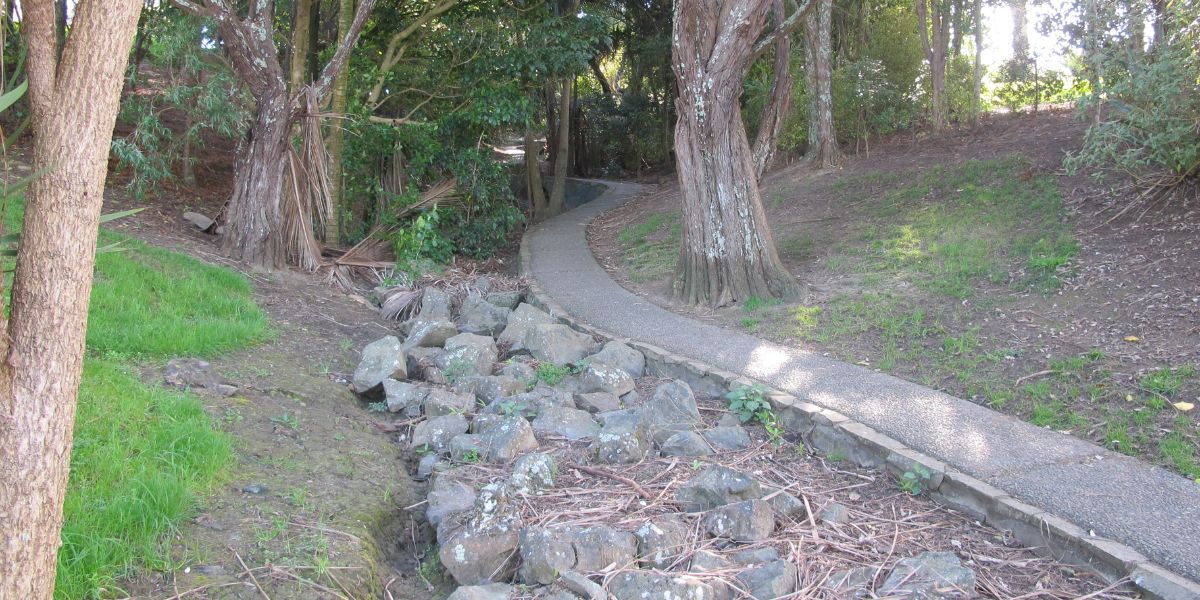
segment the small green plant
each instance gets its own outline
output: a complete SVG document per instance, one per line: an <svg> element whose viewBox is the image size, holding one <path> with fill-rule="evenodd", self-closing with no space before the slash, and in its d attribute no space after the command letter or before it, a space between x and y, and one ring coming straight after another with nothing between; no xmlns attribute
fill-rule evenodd
<svg viewBox="0 0 1200 600"><path fill-rule="evenodd" d="M270 422L287 427L292 430L298 430L300 425L298 417L288 411L278 416L270 418Z"/></svg>
<svg viewBox="0 0 1200 600"><path fill-rule="evenodd" d="M742 423L747 423L756 419L761 423L774 422L774 416L769 402L765 396L765 389L756 383L750 386L741 386L728 392L725 397L728 401L728 409L736 414Z"/></svg>
<svg viewBox="0 0 1200 600"><path fill-rule="evenodd" d="M831 462L838 463L842 462L847 461L849 457L848 457L847 453L841 450L834 450L827 453L826 458Z"/></svg>
<svg viewBox="0 0 1200 600"><path fill-rule="evenodd" d="M461 359L452 359L443 372L443 375L449 384L453 385L458 380L467 375L470 367L466 362Z"/></svg>
<svg viewBox="0 0 1200 600"><path fill-rule="evenodd" d="M506 417L511 417L517 414L520 408L520 404L515 401L502 401L499 406L501 413Z"/></svg>
<svg viewBox="0 0 1200 600"><path fill-rule="evenodd" d="M1181 389L1186 381L1195 377L1197 373L1195 368L1188 366L1174 369L1168 368L1161 368L1150 372L1139 380L1140 387L1150 392L1166 397L1171 397Z"/></svg>
<svg viewBox="0 0 1200 600"><path fill-rule="evenodd" d="M567 365L560 365L548 362L540 362L537 366L537 371L538 379L550 386L554 386L560 383L569 375L573 372L572 368Z"/></svg>
<svg viewBox="0 0 1200 600"><path fill-rule="evenodd" d="M481 462L482 458L478 451L474 449L470 449L465 452L462 459L464 463L471 464L477 464Z"/></svg>
<svg viewBox="0 0 1200 600"><path fill-rule="evenodd" d="M371 412L378 413L382 413L387 412L388 408L386 401L379 401L367 404L367 409Z"/></svg>
<svg viewBox="0 0 1200 600"><path fill-rule="evenodd" d="M931 477L931 473L925 466L915 462L910 469L904 472L899 481L899 486L901 490L914 496L919 495L924 491Z"/></svg>

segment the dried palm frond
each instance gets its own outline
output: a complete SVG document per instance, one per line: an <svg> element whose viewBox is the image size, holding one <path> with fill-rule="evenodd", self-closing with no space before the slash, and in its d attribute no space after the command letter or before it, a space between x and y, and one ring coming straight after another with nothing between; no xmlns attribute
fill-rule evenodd
<svg viewBox="0 0 1200 600"><path fill-rule="evenodd" d="M453 179L445 179L435 184L423 192L417 202L403 209L396 215L396 219L402 219L407 216L426 211L440 206L463 205L463 199L458 193L457 185Z"/></svg>
<svg viewBox="0 0 1200 600"><path fill-rule="evenodd" d="M328 167L329 158L321 132L317 99L309 88L301 92L300 101L305 103L306 112L300 120L301 138L301 150L297 151L289 145L282 207L283 225L289 259L306 271L316 271L321 265L321 245L314 231L314 227L323 227L332 214L332 194L330 190Z"/></svg>
<svg viewBox="0 0 1200 600"><path fill-rule="evenodd" d="M380 314L383 318L402 321L409 320L419 309L424 291L424 287L415 289L396 288L386 292L381 300Z"/></svg>

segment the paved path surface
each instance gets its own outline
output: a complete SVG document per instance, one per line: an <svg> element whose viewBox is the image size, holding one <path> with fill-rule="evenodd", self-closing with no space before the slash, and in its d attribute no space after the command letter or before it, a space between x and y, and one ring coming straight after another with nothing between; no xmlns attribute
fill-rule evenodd
<svg viewBox="0 0 1200 600"><path fill-rule="evenodd" d="M1125 543L1178 574L1200 582L1200 486L1167 471L1065 434L1042 429L966 401L890 376L807 352L770 343L739 331L718 327L667 311L623 289L598 265L585 240L585 226L590 220L638 191L638 185L617 183L600 198L532 228L526 235L531 257L528 270L544 290L576 318L621 337L633 338L762 381L805 400L844 414L1036 506L1104 536Z"/></svg>

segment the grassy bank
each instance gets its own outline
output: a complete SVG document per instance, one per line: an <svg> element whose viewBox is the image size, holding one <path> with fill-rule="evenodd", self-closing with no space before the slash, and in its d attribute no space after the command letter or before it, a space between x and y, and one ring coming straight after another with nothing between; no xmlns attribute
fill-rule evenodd
<svg viewBox="0 0 1200 600"><path fill-rule="evenodd" d="M119 597L119 582L145 569L165 569L171 566L171 540L178 524L193 512L198 498L219 482L232 457L231 439L214 427L197 396L143 383L139 370L177 356L209 357L258 342L268 336L267 316L254 304L250 283L239 274L117 234L103 232L101 245L120 242L121 251L102 254L97 259L87 334L87 353L80 390L54 597L64 599ZM5 219L7 232L19 229L22 204L10 201Z"/></svg>

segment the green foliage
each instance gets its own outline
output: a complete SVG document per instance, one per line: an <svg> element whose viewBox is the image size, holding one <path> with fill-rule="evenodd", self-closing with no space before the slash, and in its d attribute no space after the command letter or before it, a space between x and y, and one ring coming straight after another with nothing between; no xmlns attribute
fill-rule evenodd
<svg viewBox="0 0 1200 600"><path fill-rule="evenodd" d="M1063 74L1055 70L1039 70L1036 63L1018 61L1014 59L1005 63L1000 67L994 92L998 102L1013 112L1017 112L1027 107L1037 110L1040 105L1074 99L1079 89L1066 87Z"/></svg>
<svg viewBox="0 0 1200 600"><path fill-rule="evenodd" d="M765 397L766 390L758 384L748 386L739 386L726 394L729 410L738 416L739 420L744 424L756 419L760 422L767 420L773 420L772 410L769 400Z"/></svg>
<svg viewBox="0 0 1200 600"><path fill-rule="evenodd" d="M1116 170L1129 176L1146 187L1170 186L1195 177L1200 169L1200 138L1196 134L1196 123L1200 116L1200 96L1196 92L1196 81L1200 79L1200 56L1193 45L1171 45L1154 58L1147 57L1128 63L1129 75L1110 83L1081 103L1081 111L1093 111L1103 106L1103 120L1089 128L1080 151L1068 157L1066 165L1072 171L1087 167Z"/></svg>
<svg viewBox="0 0 1200 600"><path fill-rule="evenodd" d="M902 491L914 496L920 495L926 488L931 477L931 473L925 466L918 463L914 463L911 468L903 473L899 480L899 486Z"/></svg>
<svg viewBox="0 0 1200 600"><path fill-rule="evenodd" d="M413 274L421 269L417 268L426 260L439 264L448 263L454 252L453 242L446 238L439 226L441 209L435 208L418 215L405 226L397 230L393 236L394 249L396 254L398 267Z"/></svg>
<svg viewBox="0 0 1200 600"><path fill-rule="evenodd" d="M1187 381L1197 376L1196 368L1188 366L1177 368L1162 368L1153 370L1139 379L1139 386L1145 390L1169 398L1175 395L1184 385Z"/></svg>

